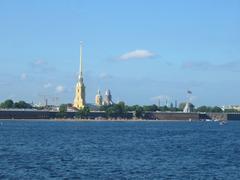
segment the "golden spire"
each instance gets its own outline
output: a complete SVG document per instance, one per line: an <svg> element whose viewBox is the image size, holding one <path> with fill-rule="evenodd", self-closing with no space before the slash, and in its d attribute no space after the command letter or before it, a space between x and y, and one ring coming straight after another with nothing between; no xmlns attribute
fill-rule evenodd
<svg viewBox="0 0 240 180"><path fill-rule="evenodd" d="M84 108L86 103L85 100L85 86L83 80L83 64L82 60L83 62L82 53L82 41L80 44L80 62L79 73L78 82L77 82L75 95L74 104L73 106L78 109L80 109Z"/></svg>
<svg viewBox="0 0 240 180"><path fill-rule="evenodd" d="M83 68L82 55L83 42L81 40L80 45L80 61L79 74L79 82L83 77Z"/></svg>

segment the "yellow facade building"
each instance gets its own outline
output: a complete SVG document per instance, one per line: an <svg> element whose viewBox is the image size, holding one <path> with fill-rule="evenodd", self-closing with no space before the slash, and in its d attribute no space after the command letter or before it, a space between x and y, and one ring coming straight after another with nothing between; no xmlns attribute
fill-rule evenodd
<svg viewBox="0 0 240 180"><path fill-rule="evenodd" d="M102 104L102 96L100 92L100 91L99 89L95 98L95 102L96 106L102 106L103 102Z"/></svg>
<svg viewBox="0 0 240 180"><path fill-rule="evenodd" d="M75 97L74 101L73 106L74 107L77 109L82 109L86 106L85 95L85 86L83 80L83 70L82 53L82 44L81 42L80 49L80 68L79 72L78 81L76 85Z"/></svg>

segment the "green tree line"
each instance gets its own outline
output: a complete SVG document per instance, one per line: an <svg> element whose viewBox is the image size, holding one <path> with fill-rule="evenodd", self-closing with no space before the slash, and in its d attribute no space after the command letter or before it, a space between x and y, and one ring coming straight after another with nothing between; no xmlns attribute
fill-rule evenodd
<svg viewBox="0 0 240 180"><path fill-rule="evenodd" d="M101 111L105 111L108 117L124 117L127 113L128 112L133 112L137 118L140 118L144 116L144 113L149 112L154 112L158 111L163 112L178 112L183 111L184 107L185 107L186 103L180 103L178 107L174 107L171 105L170 107L166 106L160 106L160 107L154 104L152 105L143 105L145 106L135 105L131 106L127 105L123 102L119 102L119 103L108 106L101 106L100 109ZM0 108L5 109L9 109L13 108L18 109L29 109L33 108L32 105L23 101L14 102L13 100L9 99L0 104ZM195 108L194 106L194 112L212 113L216 112L217 113L225 112L229 113L234 112L240 112L234 109L227 109L223 111L220 107L216 106L204 106L206 105ZM88 116L90 112L90 110L87 106L83 109L78 111L77 116L78 117L83 118ZM69 106L69 104L62 104L59 109L60 114L63 116L66 114L67 110L67 106Z"/></svg>
<svg viewBox="0 0 240 180"><path fill-rule="evenodd" d="M101 106L100 109L101 111L105 111L108 117L117 117L122 116L128 112L132 112L136 115L134 116L138 118L144 117L144 113L149 112L182 112L186 104L187 103L180 103L178 107L169 106L171 107L165 106L160 106L160 107L154 104L154 105L143 106L137 105L129 106L124 104L126 103L123 102L119 102L119 103L108 106ZM194 107L193 112L212 113L217 113L228 112L226 113L235 112L239 112L239 111L232 109L225 110L223 111L220 107L216 106L210 107L212 106L202 106L195 108L193 104L190 105Z"/></svg>
<svg viewBox="0 0 240 180"><path fill-rule="evenodd" d="M32 105L28 103L24 102L26 101L22 101L14 102L13 100L9 99L1 103L0 104L0 108L5 109L12 109L10 108L17 109L31 109L32 107Z"/></svg>
<svg viewBox="0 0 240 180"><path fill-rule="evenodd" d="M63 104L61 105L60 105L58 114L56 115L61 118L66 118L67 116L67 108L73 106L70 104ZM90 112L89 106L88 108L87 106L82 109L78 110L75 117L78 118L82 118L80 119L84 118L87 118Z"/></svg>

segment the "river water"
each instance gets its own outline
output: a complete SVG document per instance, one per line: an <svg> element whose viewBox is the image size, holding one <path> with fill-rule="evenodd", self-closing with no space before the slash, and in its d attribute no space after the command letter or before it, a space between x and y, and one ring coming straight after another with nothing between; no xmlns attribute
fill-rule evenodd
<svg viewBox="0 0 240 180"><path fill-rule="evenodd" d="M216 122L125 122L60 122L38 121L0 121L0 179L107 179L205 179L240 179L240 122L230 122L225 125L220 125Z"/></svg>

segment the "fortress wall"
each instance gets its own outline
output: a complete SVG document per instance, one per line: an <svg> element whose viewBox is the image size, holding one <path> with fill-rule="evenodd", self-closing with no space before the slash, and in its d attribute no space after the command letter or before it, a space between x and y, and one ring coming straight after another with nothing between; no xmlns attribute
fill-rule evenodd
<svg viewBox="0 0 240 180"><path fill-rule="evenodd" d="M75 112L69 112L62 114L58 112L46 111L40 111L22 110L23 111L17 110L0 110L0 119L46 119L65 118L73 118L77 117L77 113ZM104 112L99 112L95 111L97 112L90 112L90 113L87 118L89 119L104 118L106 119L107 118L107 114ZM112 118L119 118L129 119L133 118L133 114L131 113L126 113L125 115L121 116L117 115L114 117Z"/></svg>
<svg viewBox="0 0 240 180"><path fill-rule="evenodd" d="M205 114L200 114L201 119L209 119L216 120L214 119L219 120L240 120L240 113L203 113Z"/></svg>
<svg viewBox="0 0 240 180"><path fill-rule="evenodd" d="M0 119L49 119L51 115L48 111L23 111L25 110L21 111L7 111L3 110L5 111L0 111Z"/></svg>
<svg viewBox="0 0 240 180"><path fill-rule="evenodd" d="M179 112L181 113L175 112L147 112L149 113L145 113L145 117L143 118L153 120L155 119L160 120L190 120L188 119L195 120L199 120L200 118L199 113L183 113Z"/></svg>
<svg viewBox="0 0 240 180"><path fill-rule="evenodd" d="M226 114L227 118L227 120L240 120L240 113L228 113L230 114Z"/></svg>
<svg viewBox="0 0 240 180"><path fill-rule="evenodd" d="M227 114L225 113L206 113L206 114L209 118L207 119L218 120L228 120Z"/></svg>
<svg viewBox="0 0 240 180"><path fill-rule="evenodd" d="M207 119L228 120L240 120L240 113L191 113L171 112L148 112L144 114L144 119L155 120L190 120L188 119L195 120ZM45 111L41 111L21 110L23 111L17 110L0 110L0 119L44 119L67 118L75 118L77 114L75 113L77 112L68 112L66 113L62 116L60 116L59 112ZM95 111L97 112L90 112L89 116L86 118L93 119L106 119L108 115L104 112ZM116 115L114 118L132 119L134 114L130 112L122 116Z"/></svg>

